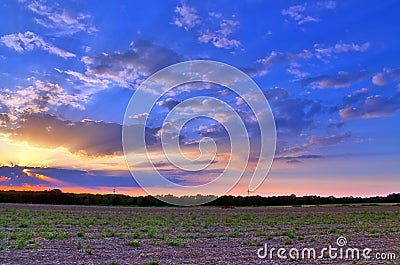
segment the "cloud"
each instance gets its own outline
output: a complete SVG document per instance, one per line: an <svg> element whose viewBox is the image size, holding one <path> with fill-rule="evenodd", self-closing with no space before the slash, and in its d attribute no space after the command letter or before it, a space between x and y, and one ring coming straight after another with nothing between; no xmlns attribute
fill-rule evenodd
<svg viewBox="0 0 400 265"><path fill-rule="evenodd" d="M172 110L175 106L179 104L180 102L175 100L171 98L167 98L167 99L160 101L157 102L157 105L168 108L170 110Z"/></svg>
<svg viewBox="0 0 400 265"><path fill-rule="evenodd" d="M76 155L91 157L114 156L122 155L122 125L115 123L110 123L86 119L78 121L63 120L54 115L46 114L29 114L21 117L17 124L1 130L0 132L8 137L11 141L26 143L33 147L37 147L51 149L61 147ZM160 128L153 128L145 127L145 138L147 146L150 147L159 142L157 134ZM133 137L127 141L126 150L134 150L142 144L140 137ZM126 126L126 131L127 135L137 135L143 132L143 127L139 125Z"/></svg>
<svg viewBox="0 0 400 265"><path fill-rule="evenodd" d="M287 67L287 72L293 75L297 78L304 78L309 75L309 73L304 71L302 71L294 67L289 67L288 69Z"/></svg>
<svg viewBox="0 0 400 265"><path fill-rule="evenodd" d="M301 144L297 143L290 146L288 141L284 141L282 140L278 141L277 146L276 154L279 155L276 157L285 157L280 159L286 160L285 156L288 157L287 160L299 160L304 159L323 158L314 155L304 154L304 152L308 152L317 148L330 146L334 146L342 143L351 138L351 132L345 132L343 133L337 132L326 136L322 136L312 135L307 137L305 142ZM288 153L290 155L284 155ZM292 155L294 154L300 154L298 155Z"/></svg>
<svg viewBox="0 0 400 265"><path fill-rule="evenodd" d="M300 98L292 98L286 90L278 87L264 89L264 94L271 105L275 120L276 121L277 131L280 136L286 135L297 136L306 130L316 125L314 120L316 116L322 114L325 110L321 103L317 100L304 99Z"/></svg>
<svg viewBox="0 0 400 265"><path fill-rule="evenodd" d="M271 51L269 55L264 58L256 60L258 63L262 64L263 68L259 69L257 73L253 73L254 69L251 73L253 76L260 75L267 73L266 69L278 64L285 63L289 63L289 67L286 69L289 73L294 75L298 78L304 78L309 73L299 70L300 65L299 61L304 60L308 60L316 58L326 63L330 63L328 59L332 57L336 54L351 52L365 52L370 47L370 43L366 42L362 44L348 43L340 42L332 46L323 47L321 44L314 44L313 50L303 49L302 51L295 53L289 52Z"/></svg>
<svg viewBox="0 0 400 265"><path fill-rule="evenodd" d="M307 154L303 154L305 155L291 156L278 156L273 159L278 160L284 160L288 163L300 163L303 161L301 160L315 159L319 159L324 158L323 156L319 155Z"/></svg>
<svg viewBox="0 0 400 265"><path fill-rule="evenodd" d="M138 187L128 171L110 171L112 172L98 170L86 171L71 169L64 169L51 167L43 168L24 166L0 166L0 181L3 187L8 186L23 186L27 185L32 186L39 186L43 188L58 188L62 189L70 187L79 187L83 190L89 187L109 187L110 194L114 187Z"/></svg>
<svg viewBox="0 0 400 265"><path fill-rule="evenodd" d="M241 46L241 42L238 40L230 38L230 36L236 29L240 24L238 20L234 19L226 20L224 18L220 24L219 29L213 30L207 29L200 31L200 35L198 36L198 40L202 43L212 43L215 47L219 48L230 49L238 48Z"/></svg>
<svg viewBox="0 0 400 265"><path fill-rule="evenodd" d="M372 83L377 86L383 86L387 85L389 81L386 76L382 73L379 73L375 75L372 78Z"/></svg>
<svg viewBox="0 0 400 265"><path fill-rule="evenodd" d="M99 122L87 120L77 122L65 121L61 120L54 115L44 114L33 114L31 115L25 115L21 121L15 126L3 131L8 134L10 139L17 142L26 142L32 146L37 146L43 148L53 148L64 147L72 153L87 156L95 156L118 155L122 155L122 146L121 142L122 126L118 124L112 123Z"/></svg>
<svg viewBox="0 0 400 265"><path fill-rule="evenodd" d="M233 15L231 19L224 19L221 13L209 12L206 18L199 16L197 10L183 2L175 7L174 13L176 14L173 19L173 24L183 28L187 31L196 27L198 34L198 41L201 43L210 43L218 48L229 49L236 49L241 47L241 41L230 37L236 30L239 27L240 23Z"/></svg>
<svg viewBox="0 0 400 265"><path fill-rule="evenodd" d="M72 14L58 5L51 6L47 1L42 1L38 1L26 2L24 0L25 7L37 15L39 16L33 20L36 22L36 23L44 27L55 30L55 34L65 34L70 35L74 34L78 32L82 32L93 33L98 31L95 27L90 24L91 16L88 14L82 13Z"/></svg>
<svg viewBox="0 0 400 265"><path fill-rule="evenodd" d="M363 100L370 92L371 91L367 88L363 88L361 89L360 89L351 94L347 95L343 100L344 105L349 105L355 103L357 103Z"/></svg>
<svg viewBox="0 0 400 265"><path fill-rule="evenodd" d="M355 82L360 80L364 78L369 72L364 71L356 73L351 73L342 71L337 74L329 76L330 75L322 75L315 77L303 79L302 78L301 82L304 87L309 87L317 89L336 88L341 88L348 87Z"/></svg>
<svg viewBox="0 0 400 265"><path fill-rule="evenodd" d="M364 44L346 43L341 42L329 47L323 48L321 44L316 44L314 45L315 49L315 51L322 54L326 54L329 56L333 53L342 53L352 51L362 52L366 51L370 47L370 43L368 42L362 43Z"/></svg>
<svg viewBox="0 0 400 265"><path fill-rule="evenodd" d="M275 88L271 88L264 90L264 94L268 101L271 102L281 101L282 100L288 98L289 94L285 89L278 87L273 87Z"/></svg>
<svg viewBox="0 0 400 265"><path fill-rule="evenodd" d="M398 92L391 97L386 97L379 95L370 96L354 107L355 106L346 106L339 111L341 119L371 118L374 118L387 116L391 115L400 109L400 93Z"/></svg>
<svg viewBox="0 0 400 265"><path fill-rule="evenodd" d="M298 53L285 53L276 51L272 51L269 55L262 59L258 59L257 62L261 63L264 66L268 68L275 64L286 62L294 62L299 59L308 59L313 57L313 53L312 53L308 50L304 50Z"/></svg>
<svg viewBox="0 0 400 265"><path fill-rule="evenodd" d="M348 43L346 43L340 42L332 46L324 47L323 45L319 44L315 44L314 47L315 53L317 58L320 59L324 60L323 57L332 57L334 53L335 54L345 53L350 52L364 52L368 50L370 46L370 42L366 42L362 44Z"/></svg>
<svg viewBox="0 0 400 265"><path fill-rule="evenodd" d="M336 2L334 1L325 1L323 2L318 2L314 4L310 5L306 3L301 5L297 5L291 6L289 8L281 10L281 14L285 16L288 16L294 20L298 25L303 25L301 24L312 22L316 22L320 21L319 16L318 18L318 13L323 10L328 10L335 9L336 7Z"/></svg>
<svg viewBox="0 0 400 265"><path fill-rule="evenodd" d="M309 15L305 15L304 13L306 10L306 4L303 5L299 5L291 6L287 9L282 10L282 15L286 15L290 17L295 20L297 24L301 25L308 22L316 22L320 20L316 18Z"/></svg>
<svg viewBox="0 0 400 265"><path fill-rule="evenodd" d="M170 49L142 40L138 40L133 43L128 51L124 52L103 53L96 56L84 56L82 59L86 66L86 76L91 80L96 78L104 82L111 81L123 87L129 88L138 86L144 78L167 66L178 62L182 60L181 56Z"/></svg>
<svg viewBox="0 0 400 265"><path fill-rule="evenodd" d="M308 145L330 146L335 145L336 145L343 142L351 137L351 133L349 132L344 132L346 133L334 134L325 137L311 136L309 139L309 143Z"/></svg>
<svg viewBox="0 0 400 265"><path fill-rule="evenodd" d="M390 75L391 77L395 79L400 80L400 69L394 69L386 68L384 69L386 73Z"/></svg>
<svg viewBox="0 0 400 265"><path fill-rule="evenodd" d="M0 103L7 108L10 114L13 115L29 114L46 112L55 107L66 106L82 110L85 109L84 105L88 100L86 96L68 94L60 85L36 80L34 84L24 89L15 91L5 90L0 93Z"/></svg>
<svg viewBox="0 0 400 265"><path fill-rule="evenodd" d="M174 24L179 27L183 27L186 31L194 27L200 23L201 23L201 19L197 14L197 10L194 8L190 6L185 3L181 3L180 5L176 6L174 11L176 15L173 19L173 24Z"/></svg>
<svg viewBox="0 0 400 265"><path fill-rule="evenodd" d="M149 114L147 113L142 113L140 114L128 116L130 117L128 118L133 119L139 122L142 122L149 118Z"/></svg>
<svg viewBox="0 0 400 265"><path fill-rule="evenodd" d="M2 36L0 40L2 44L20 53L27 51L31 51L35 49L40 49L52 54L56 55L65 59L72 57L75 57L75 54L56 47L44 41L41 37L30 31L26 31L25 33L18 33L6 35Z"/></svg>
<svg viewBox="0 0 400 265"><path fill-rule="evenodd" d="M17 117L11 114L7 113L0 113L0 128L2 128L3 126L3 128L7 127L9 123L14 121L18 118Z"/></svg>

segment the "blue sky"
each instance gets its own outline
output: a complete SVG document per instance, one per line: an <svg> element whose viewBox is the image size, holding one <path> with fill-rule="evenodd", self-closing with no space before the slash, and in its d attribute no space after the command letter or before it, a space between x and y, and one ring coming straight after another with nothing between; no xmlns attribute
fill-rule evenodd
<svg viewBox="0 0 400 265"><path fill-rule="evenodd" d="M220 61L236 67L251 76L263 91L272 108L277 129L277 147L275 160L268 178L255 193L263 195L278 194L364 195L386 194L399 191L400 129L400 38L396 35L400 24L398 1L327 1L111 1L98 3L94 1L6 1L1 4L0 51L0 163L4 166L19 164L23 169L3 167L0 173L0 188L40 189L54 187L72 191L111 192L114 185L122 193L143 194L129 175L121 148L121 129L126 106L141 82L160 69L175 63L197 59ZM252 134L252 144L257 145L260 136L252 128L248 106L242 104L236 95L225 88L206 84L197 84L176 88L162 96L151 112L147 123L149 144L158 160L162 174L177 182L196 183L214 178L226 163L227 135L218 122L202 118L188 124L181 133L184 138L182 145L190 152L198 148L194 145L204 136L214 137L220 149L215 164L201 173L190 174L161 163L161 152L158 148L160 128L167 114L176 104L195 96L211 96L227 102L241 115ZM246 194L247 177L231 193Z"/></svg>

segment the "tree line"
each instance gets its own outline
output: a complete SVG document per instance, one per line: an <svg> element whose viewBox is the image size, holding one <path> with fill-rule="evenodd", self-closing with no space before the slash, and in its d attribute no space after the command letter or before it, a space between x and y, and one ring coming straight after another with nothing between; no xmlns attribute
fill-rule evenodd
<svg viewBox="0 0 400 265"><path fill-rule="evenodd" d="M39 191L0 191L0 203L14 203L37 204L81 205L98 205L131 206L171 206L166 203L151 196L131 196L119 194L108 194L104 195L96 194L87 194L65 193L58 189ZM206 204L208 206L221 206L219 207L234 206L240 207L249 206L289 206L337 204L343 205L350 204L374 204L385 203L400 204L400 193L395 193L385 196L365 197L342 197L338 198L331 196L327 197L315 196L305 196L299 197L293 194L286 196L272 196L268 197L258 196L233 196L227 195L216 198L215 200ZM198 195L194 197L202 197L205 195ZM187 199L192 199L193 197L187 197Z"/></svg>

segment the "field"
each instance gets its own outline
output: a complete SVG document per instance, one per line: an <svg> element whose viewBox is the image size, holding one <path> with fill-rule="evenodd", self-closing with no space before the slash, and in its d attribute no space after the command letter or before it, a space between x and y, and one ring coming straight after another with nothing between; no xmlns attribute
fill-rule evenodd
<svg viewBox="0 0 400 265"><path fill-rule="evenodd" d="M400 207L387 205L373 206L265 207L224 209L213 207L179 208L94 207L86 206L65 206L0 204L0 264L7 264L399 264L400 254ZM272 260L268 257L262 259L257 256L257 251L268 243L269 247L292 249L313 248L319 250L330 245L338 247L336 241L339 236L347 237L347 247L372 249L371 255L374 259L377 252L387 260L345 259L332 259L325 253L318 259L310 259L294 258L280 259L275 255Z"/></svg>

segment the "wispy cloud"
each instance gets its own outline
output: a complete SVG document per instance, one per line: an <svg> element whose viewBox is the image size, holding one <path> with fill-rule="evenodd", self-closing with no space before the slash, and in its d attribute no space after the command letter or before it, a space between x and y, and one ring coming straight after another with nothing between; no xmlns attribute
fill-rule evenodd
<svg viewBox="0 0 400 265"><path fill-rule="evenodd" d="M56 47L50 44L45 41L41 37L30 31L26 31L25 33L18 33L6 35L2 36L0 40L2 44L16 51L21 53L25 51L31 51L35 49L40 49L52 54L56 55L65 59L77 56L72 53Z"/></svg>
<svg viewBox="0 0 400 265"><path fill-rule="evenodd" d="M322 10L326 10L335 9L336 7L336 2L334 1L326 1L322 2L318 2L314 4L308 4L306 3L301 5L297 5L291 6L288 8L281 11L282 15L287 16L288 16L295 21L298 25L303 25L301 24L312 22L316 22L320 21L319 15L318 13Z"/></svg>
<svg viewBox="0 0 400 265"><path fill-rule="evenodd" d="M36 23L44 27L51 29L58 30L53 33L58 34L65 34L70 35L78 32L82 32L93 33L98 31L95 27L90 24L91 15L85 13L81 13L73 14L56 4L45 1L38 0L29 2L22 1L27 9L28 9L34 13L38 16L35 20Z"/></svg>
<svg viewBox="0 0 400 265"><path fill-rule="evenodd" d="M218 29L214 30L206 29L200 30L200 35L199 33L198 40L202 43L212 43L215 47L220 48L229 49L238 48L242 45L240 41L229 37L236 29L240 24L238 20L234 19L230 19L228 20L223 20L221 21Z"/></svg>
<svg viewBox="0 0 400 265"><path fill-rule="evenodd" d="M348 43L339 42L333 46L329 46L325 47L323 45L319 44L315 44L314 47L316 55L316 57L320 59L324 57L330 57L334 54L337 54L349 52L353 51L358 52L365 52L370 47L370 43L366 42L362 44Z"/></svg>
<svg viewBox="0 0 400 265"><path fill-rule="evenodd" d="M344 133L334 134L322 137L316 136L314 135L309 138L309 145L329 146L336 145L343 142L351 137L351 133L350 132L346 132Z"/></svg>
<svg viewBox="0 0 400 265"><path fill-rule="evenodd" d="M297 24L301 25L308 22L315 22L319 21L318 19L309 15L305 15L304 13L306 10L306 4L302 4L304 5L299 5L291 6L287 9L282 10L282 15L286 15L290 17L296 21L298 23Z"/></svg>
<svg viewBox="0 0 400 265"><path fill-rule="evenodd" d="M261 63L264 67L268 68L275 64L286 62L294 62L300 59L308 59L313 57L314 55L311 51L307 50L304 50L298 53L287 53L275 51L272 51L269 55L262 59L257 60L257 62Z"/></svg>
<svg viewBox="0 0 400 265"><path fill-rule="evenodd" d="M173 24L179 27L183 27L185 30L196 29L198 36L198 41L201 43L210 43L218 48L229 49L235 49L241 47L241 42L238 40L231 37L241 23L233 16L229 19L224 19L221 13L209 12L207 17L200 16L195 8L190 6L183 2L176 7L175 10L176 15L173 19Z"/></svg>
<svg viewBox="0 0 400 265"><path fill-rule="evenodd" d="M290 52L272 51L264 58L256 60L261 64L262 68L258 71L261 75L267 73L267 69L275 65L283 63L290 63L286 71L294 75L298 78L303 78L308 75L308 72L302 71L300 62L313 59L317 59L326 63L329 63L331 58L335 58L335 56L342 53L355 52L364 52L368 50L370 46L370 42L366 42L361 44L349 43L345 43L340 41L340 42L332 46L326 46L319 44L314 44L313 49L304 49L296 53Z"/></svg>
<svg viewBox="0 0 400 265"><path fill-rule="evenodd" d="M197 10L183 2L175 8L174 12L176 14L173 19L173 24L174 24L179 27L183 27L186 31L192 28L201 23L201 19L199 15L197 14Z"/></svg>
<svg viewBox="0 0 400 265"><path fill-rule="evenodd" d="M365 78L368 73L365 71L354 73L342 71L334 75L320 75L315 77L307 78L300 81L304 87L309 87L317 89L338 88L343 88L348 87L355 82Z"/></svg>
<svg viewBox="0 0 400 265"><path fill-rule="evenodd" d="M289 156L278 156L273 159L278 160L285 160L287 163L291 164L292 163L301 163L303 159L304 160L315 159L319 159L324 158L324 157L320 155L310 154L303 154L305 155Z"/></svg>

